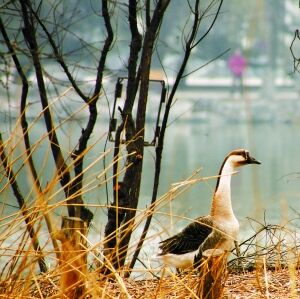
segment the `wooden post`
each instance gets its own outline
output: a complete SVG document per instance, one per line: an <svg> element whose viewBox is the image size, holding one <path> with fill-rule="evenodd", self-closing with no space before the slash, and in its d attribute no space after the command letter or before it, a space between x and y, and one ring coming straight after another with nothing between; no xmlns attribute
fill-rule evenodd
<svg viewBox="0 0 300 299"><path fill-rule="evenodd" d="M85 294L85 283L87 271L87 263L86 242L82 235L86 237L87 231L87 223L76 217L63 217L62 221L61 230L57 232L55 236L61 243L61 251L59 263L59 271L61 275L60 282L61 293L58 295L63 298L67 298L71 299L80 298Z"/></svg>
<svg viewBox="0 0 300 299"><path fill-rule="evenodd" d="M226 279L227 273L227 253L220 249L208 249L203 252L200 266L199 281L197 293L198 297L204 299L217 299L222 298L224 288L224 284Z"/></svg>

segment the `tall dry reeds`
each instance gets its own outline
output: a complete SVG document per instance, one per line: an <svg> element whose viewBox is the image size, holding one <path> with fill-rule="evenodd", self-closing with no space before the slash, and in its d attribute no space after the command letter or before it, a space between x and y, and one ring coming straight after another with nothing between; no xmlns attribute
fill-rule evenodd
<svg viewBox="0 0 300 299"><path fill-rule="evenodd" d="M0 297L5 298L71 298L80 296L76 292L80 289L82 298L88 295L94 298L138 298L142 296L146 298L197 298L197 291L201 277L192 270L178 274L170 268L157 264L150 254L144 254L133 271L133 278L125 278L128 270L126 266L117 270L105 250L105 244L110 238L96 240L92 240L75 227L74 236L77 241L67 237L61 227L62 217L65 213L67 201L64 197L55 168L51 169L47 161L49 149L44 142L47 137L46 132L32 144L32 156L43 146L44 158L39 164L38 173L43 188L37 188L31 174L25 149L22 142L18 121L13 131L1 141L1 183L0 260L1 266ZM297 219L282 225L272 225L249 220L254 229L253 235L240 243L241 253L237 258L234 252L228 264L229 273L224 294L237 293L236 283L243 277L247 283L243 288L252 285L258 297L272 298L274 291L274 281L277 272L281 280L288 278L289 284L277 289L295 299L298 293L299 239L294 229ZM155 216L153 228L146 237L145 244L159 242L161 235L166 234L169 228L161 223L158 216L173 219L174 223L178 219L193 220L181 215L177 215L167 208L175 198L182 196L194 185L216 177L200 177L200 168L184 181L172 184L168 191L157 199L153 205L137 209L135 220L129 224L137 237L129 244L129 259L135 253L143 224L150 214ZM93 190L99 190L112 182L111 170L114 164L107 165L101 170L95 171L95 166L99 166L113 151L109 148L96 157L93 155L83 170L86 175L82 192L86 196ZM103 199L101 204L90 203L87 206L95 211L109 208L110 204ZM48 270L40 273L39 263L42 259ZM73 149L64 148L63 151L67 159ZM121 242L119 232L115 231L111 236ZM23 198L21 205L17 200L19 195L14 191L18 189ZM38 117L27 130L33 130L39 119ZM128 223L122 223L120 229L128 229ZM98 139L87 149L91 151L96 145ZM125 168L121 168L118 174L121 178ZM108 274L103 274L103 268L109 269ZM96 224L92 223L91 230L95 229ZM121 154L119 159L125 159ZM60 123L59 128L64 124Z"/></svg>

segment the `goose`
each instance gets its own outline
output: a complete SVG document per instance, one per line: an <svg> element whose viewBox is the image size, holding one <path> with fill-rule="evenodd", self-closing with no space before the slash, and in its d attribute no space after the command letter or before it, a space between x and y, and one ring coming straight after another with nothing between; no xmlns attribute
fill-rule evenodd
<svg viewBox="0 0 300 299"><path fill-rule="evenodd" d="M161 251L157 256L165 265L174 266L182 269L187 268L192 266L196 267L199 263L203 252L208 249L218 248L227 251L232 250L237 239L239 228L239 223L234 214L231 201L231 177L238 167L249 164L262 164L250 155L248 150L242 149L237 149L230 152L225 158L221 166L216 184L215 191L212 200L210 214L198 218L187 226L179 233L165 240L161 241L159 247Z"/></svg>

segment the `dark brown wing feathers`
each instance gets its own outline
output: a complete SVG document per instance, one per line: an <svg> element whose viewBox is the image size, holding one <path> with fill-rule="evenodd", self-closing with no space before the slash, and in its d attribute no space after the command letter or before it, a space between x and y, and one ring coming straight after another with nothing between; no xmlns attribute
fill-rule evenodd
<svg viewBox="0 0 300 299"><path fill-rule="evenodd" d="M197 250L207 237L212 231L213 222L210 216L207 216L198 218L195 222L190 224L186 227L179 233L167 239L160 242L160 246L161 252L159 255L164 255L168 253L178 254L182 254L190 252Z"/></svg>

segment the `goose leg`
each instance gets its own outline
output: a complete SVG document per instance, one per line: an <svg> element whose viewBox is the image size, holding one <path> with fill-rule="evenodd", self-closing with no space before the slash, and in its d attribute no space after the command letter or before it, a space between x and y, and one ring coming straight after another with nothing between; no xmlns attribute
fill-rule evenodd
<svg viewBox="0 0 300 299"><path fill-rule="evenodd" d="M235 249L237 254L238 262L238 266L241 267L242 267L241 256L240 248L237 240L234 241L235 247Z"/></svg>

